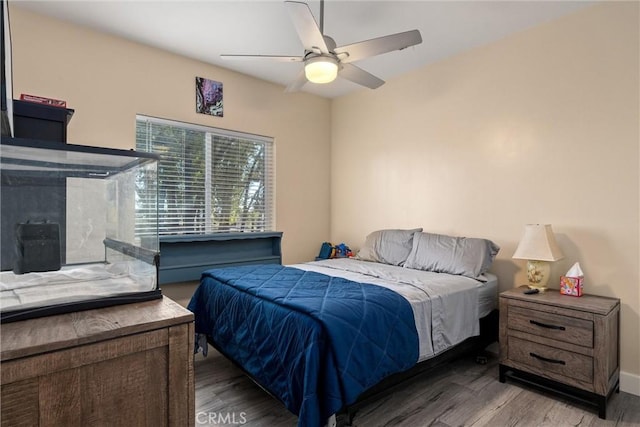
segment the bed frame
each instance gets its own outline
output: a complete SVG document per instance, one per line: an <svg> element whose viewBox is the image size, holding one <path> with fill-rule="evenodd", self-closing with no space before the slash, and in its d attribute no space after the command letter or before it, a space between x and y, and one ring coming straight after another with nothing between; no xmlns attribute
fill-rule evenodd
<svg viewBox="0 0 640 427"><path fill-rule="evenodd" d="M499 315L497 308L486 316L480 319L480 335L472 337L434 357L423 361L406 371L391 375L360 395L357 401L339 411L336 418L338 427L347 427L352 425L353 418L358 410L372 402L385 396L406 382L419 376L424 375L443 365L465 356L475 355L477 363L486 363L486 357L481 354L488 345L498 340ZM256 384L275 399L280 400L257 382L243 367L236 363L215 345L209 337L207 337L208 343L215 348L240 369Z"/></svg>
<svg viewBox="0 0 640 427"><path fill-rule="evenodd" d="M480 320L480 335L472 337L436 356L418 363L412 368L406 371L391 375L360 395L357 401L340 411L337 415L337 425L341 427L351 426L356 412L361 408L385 396L406 382L417 377L430 373L436 368L444 365L465 356L475 356L478 363L486 363L486 357L482 353L487 346L498 340L499 317L498 310L496 309Z"/></svg>

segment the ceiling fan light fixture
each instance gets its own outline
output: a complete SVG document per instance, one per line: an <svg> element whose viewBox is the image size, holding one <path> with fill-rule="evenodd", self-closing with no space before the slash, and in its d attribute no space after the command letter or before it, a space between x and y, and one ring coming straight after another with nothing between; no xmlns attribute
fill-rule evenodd
<svg viewBox="0 0 640 427"><path fill-rule="evenodd" d="M336 79L338 71L338 63L335 58L328 56L316 56L318 57L311 58L305 61L305 76L309 82L320 84L330 83Z"/></svg>

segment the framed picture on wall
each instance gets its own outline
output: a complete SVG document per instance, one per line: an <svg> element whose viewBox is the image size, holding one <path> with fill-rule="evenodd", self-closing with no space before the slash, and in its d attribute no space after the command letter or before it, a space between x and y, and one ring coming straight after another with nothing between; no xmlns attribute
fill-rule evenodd
<svg viewBox="0 0 640 427"><path fill-rule="evenodd" d="M220 82L200 77L196 77L196 112L219 117L223 117L223 84Z"/></svg>

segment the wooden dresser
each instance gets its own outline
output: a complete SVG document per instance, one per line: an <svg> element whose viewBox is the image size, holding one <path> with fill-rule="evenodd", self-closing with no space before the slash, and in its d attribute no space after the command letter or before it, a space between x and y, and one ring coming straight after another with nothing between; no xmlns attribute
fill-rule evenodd
<svg viewBox="0 0 640 427"><path fill-rule="evenodd" d="M606 418L606 403L613 390L619 390L619 319L620 303L618 299L584 295L580 297L565 296L554 290L549 290L544 293L528 295L522 293L527 288L523 287L500 293L500 363L499 374L501 383L510 377L596 406L601 418Z"/></svg>
<svg viewBox="0 0 640 427"><path fill-rule="evenodd" d="M164 296L157 300L77 312L10 323L1 325L1 426L193 426L195 421L193 364L194 330L192 313Z"/></svg>

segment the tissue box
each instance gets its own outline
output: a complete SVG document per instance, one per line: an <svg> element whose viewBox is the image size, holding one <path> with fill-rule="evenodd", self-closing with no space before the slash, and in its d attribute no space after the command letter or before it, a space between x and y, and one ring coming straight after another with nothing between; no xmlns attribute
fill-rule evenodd
<svg viewBox="0 0 640 427"><path fill-rule="evenodd" d="M584 276L574 277L561 276L560 281L560 293L564 295L576 296L580 297L583 293L583 286Z"/></svg>

